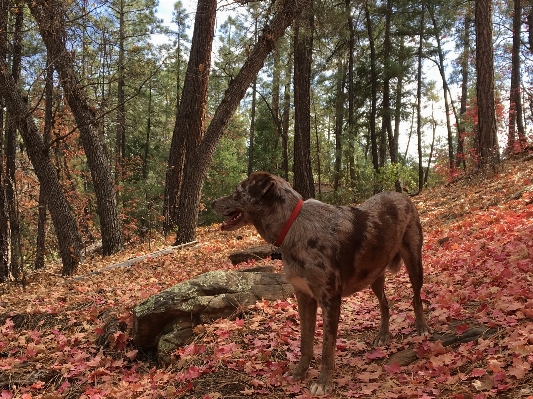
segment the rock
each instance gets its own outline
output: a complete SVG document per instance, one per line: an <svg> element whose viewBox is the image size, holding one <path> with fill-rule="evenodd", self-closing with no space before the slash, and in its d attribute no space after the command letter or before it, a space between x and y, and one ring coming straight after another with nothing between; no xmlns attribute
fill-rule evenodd
<svg viewBox="0 0 533 399"><path fill-rule="evenodd" d="M250 260L255 260L267 258L276 252L276 248L271 245L265 245L253 247L232 253L229 256L231 263L235 265L242 262L246 262Z"/></svg>
<svg viewBox="0 0 533 399"><path fill-rule="evenodd" d="M133 310L133 329L132 334L134 342L143 349L157 349L158 360L164 364L170 362L170 354L178 347L188 343L193 336L195 325L204 324L220 318L227 318L235 314L241 309L253 304L259 300L264 299L272 301L288 298L293 292L292 286L286 281L283 274L268 272L230 271L214 271L200 275L193 279L181 283L155 294L138 305Z"/></svg>

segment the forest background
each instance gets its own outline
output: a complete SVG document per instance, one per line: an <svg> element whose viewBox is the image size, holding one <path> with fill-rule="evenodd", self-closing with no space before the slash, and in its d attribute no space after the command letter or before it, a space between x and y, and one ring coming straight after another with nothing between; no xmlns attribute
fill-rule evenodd
<svg viewBox="0 0 533 399"><path fill-rule="evenodd" d="M286 177L305 198L314 197L332 203L356 203L385 188L415 193L430 185L498 164L500 157L528 150L528 128L532 121L531 58L533 42L530 32L533 14L530 3L478 0L474 2L451 1L345 2L287 0L217 4L214 0L200 0L194 12L175 2L172 29L156 17L158 2L150 0L81 1L1 1L0 9L0 117L2 158L0 176L0 280L23 279L25 268L42 268L46 262L62 258L63 274L72 274L92 243L106 256L117 252L128 244L150 239L155 233L176 234L176 244L194 240L197 226L215 221L208 205L212 199L226 194L252 170L265 170ZM428 64L439 73L426 74ZM222 9L227 19L216 20ZM437 138L437 128L446 132ZM156 41L153 34L167 39Z"/></svg>

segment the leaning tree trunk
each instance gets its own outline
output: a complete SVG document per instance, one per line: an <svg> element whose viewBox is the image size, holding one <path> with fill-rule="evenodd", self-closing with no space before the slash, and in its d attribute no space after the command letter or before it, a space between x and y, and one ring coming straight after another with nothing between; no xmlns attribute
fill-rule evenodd
<svg viewBox="0 0 533 399"><path fill-rule="evenodd" d="M4 60L0 58L0 86L5 88L3 95L5 99L10 113L17 118L17 124L25 144L27 152L35 172L43 189L47 193L48 205L57 237L63 265L63 275L70 275L75 271L80 260L82 244L77 225L57 175L56 170L48 156L49 149L45 146L41 136L28 108L23 100L22 96L13 79L7 72L7 66Z"/></svg>
<svg viewBox="0 0 533 399"><path fill-rule="evenodd" d="M90 105L86 94L75 73L73 52L67 51L66 45L67 35L66 26L67 18L63 2L56 0L26 0L38 25L41 36L50 55L54 60L54 67L57 72L69 106L73 113L80 133L81 140L87 160L94 186L97 202L97 211L100 221L100 227L102 239L102 249L103 255L109 255L119 251L122 247L122 233L116 193L104 141L98 133L97 115Z"/></svg>
<svg viewBox="0 0 533 399"><path fill-rule="evenodd" d="M268 25L263 28L262 33L239 72L228 87L223 98L216 111L203 139L194 154L190 154L189 161L185 165L181 192L186 194L180 196L178 222L179 228L176 240L176 244L193 241L195 237L202 185L217 145L222 136L227 125L249 86L262 67L267 56L271 53L279 39L296 16L298 16L311 0L281 0L276 13Z"/></svg>
<svg viewBox="0 0 533 399"><path fill-rule="evenodd" d="M294 106L295 110L294 125L294 189L300 193L304 199L313 198L315 194L310 155L311 147L311 121L310 96L313 32L313 2L311 1L308 6L302 13L295 23L294 44Z"/></svg>

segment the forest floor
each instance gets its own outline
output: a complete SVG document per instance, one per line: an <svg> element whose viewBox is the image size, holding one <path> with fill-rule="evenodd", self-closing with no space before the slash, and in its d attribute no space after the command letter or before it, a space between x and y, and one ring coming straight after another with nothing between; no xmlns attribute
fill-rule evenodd
<svg viewBox="0 0 533 399"><path fill-rule="evenodd" d="M0 398L188 398L209 399L232 398L309 398L308 386L319 370L321 337L320 316L315 347L317 358L313 362L306 381L295 383L286 374L290 364L298 359L299 332L296 299L274 302L258 302L233 320L219 320L196 328L194 342L176 352L176 361L166 368L158 367L152 355L136 348L131 339L132 308L149 296L175 284L211 270L242 269L253 263L232 266L227 257L230 252L264 243L253 229L244 229L237 233L222 233L214 226L198 229L198 244L174 252L147 258L131 266L110 268L106 266L170 246L171 237L130 249L114 257L85 259L74 279L61 278L59 265L51 263L45 271L28 272L25 286L12 283L0 285ZM428 190L413 198L420 212L425 238L423 251L425 272L423 296L429 326L434 332L433 339L416 336L411 301L411 289L405 271L387 277L386 290L391 306L391 344L375 349L371 343L380 321L377 301L369 289L343 300L336 354L335 391L329 398L533 398L533 160L507 160L499 172L490 176L481 174L465 176L451 184ZM103 344L101 338L105 321L114 316L121 327ZM280 270L280 261L263 260L252 264L273 264ZM473 331L476 339L460 339Z"/></svg>

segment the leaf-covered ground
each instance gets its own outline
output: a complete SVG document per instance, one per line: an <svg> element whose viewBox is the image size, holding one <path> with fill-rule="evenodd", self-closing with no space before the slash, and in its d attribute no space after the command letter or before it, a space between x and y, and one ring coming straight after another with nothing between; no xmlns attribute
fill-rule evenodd
<svg viewBox="0 0 533 399"><path fill-rule="evenodd" d="M147 259L130 267L104 269L107 265L155 250L141 246L115 257L87 259L79 270L80 279L63 279L58 275L59 265L49 265L47 271L28 273L26 286L10 284L0 285L0 398L308 398L309 380L317 377L320 361L321 330L320 319L315 344L316 358L304 383L295 383L287 375L290 365L299 358L298 315L294 298L273 303L261 302L243 311L235 320L219 320L197 327L194 343L175 352L175 362L167 368L157 368L152 354L140 351L131 341L132 308L147 297L181 281L210 270L243 268L249 265L232 266L226 257L230 252L263 243L252 229L241 231L242 240L234 234L221 234L216 225L198 230L198 244L173 253ZM344 300L336 352L336 389L330 398L533 398L533 161L507 161L500 173L493 176L476 175L463 178L450 185L427 191L414 198L421 215L425 236L424 256L425 278L423 294L428 322L438 340L415 336L410 284L404 272L388 277L386 288L391 307L391 345L376 349L370 344L380 322L377 301L368 289ZM102 346L104 323L114 318L118 328ZM159 249L171 244L170 239L157 242Z"/></svg>

